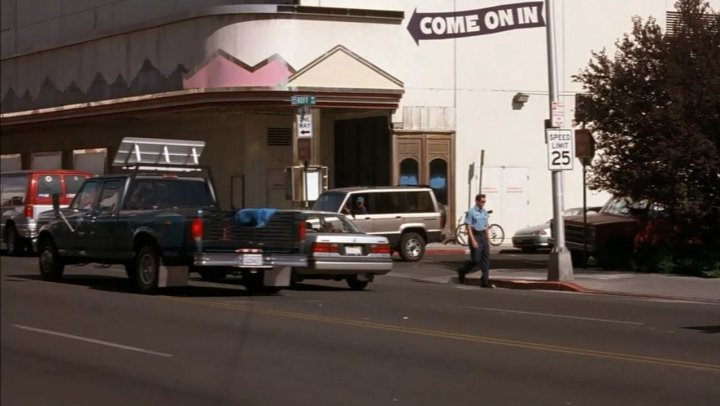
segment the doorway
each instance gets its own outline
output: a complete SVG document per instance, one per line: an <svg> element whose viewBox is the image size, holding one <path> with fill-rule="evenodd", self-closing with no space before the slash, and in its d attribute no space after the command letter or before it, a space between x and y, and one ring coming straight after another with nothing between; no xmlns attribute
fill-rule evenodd
<svg viewBox="0 0 720 406"><path fill-rule="evenodd" d="M334 187L360 186L391 186L391 146L388 115L364 118L339 120L335 121L335 175Z"/></svg>

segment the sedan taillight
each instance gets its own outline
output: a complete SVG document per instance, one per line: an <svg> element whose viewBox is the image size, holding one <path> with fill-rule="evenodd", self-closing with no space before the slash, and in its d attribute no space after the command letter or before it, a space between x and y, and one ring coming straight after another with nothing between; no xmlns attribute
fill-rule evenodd
<svg viewBox="0 0 720 406"><path fill-rule="evenodd" d="M316 243L318 242L311 244L311 252L314 253L337 253L338 251L338 246L337 244L329 243Z"/></svg>
<svg viewBox="0 0 720 406"><path fill-rule="evenodd" d="M390 254L390 248L388 244L373 244L370 246L369 253L372 254Z"/></svg>

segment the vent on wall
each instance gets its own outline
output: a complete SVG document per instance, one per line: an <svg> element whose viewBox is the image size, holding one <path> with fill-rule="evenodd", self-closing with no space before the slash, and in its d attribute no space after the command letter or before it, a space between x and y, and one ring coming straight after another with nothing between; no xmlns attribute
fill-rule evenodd
<svg viewBox="0 0 720 406"><path fill-rule="evenodd" d="M292 146L292 128L267 128L267 133L266 138L267 146Z"/></svg>

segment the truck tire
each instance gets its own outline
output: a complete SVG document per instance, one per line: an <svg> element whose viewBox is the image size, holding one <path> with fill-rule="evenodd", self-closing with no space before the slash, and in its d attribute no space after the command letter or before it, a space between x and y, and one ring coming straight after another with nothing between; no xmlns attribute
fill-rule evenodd
<svg viewBox="0 0 720 406"><path fill-rule="evenodd" d="M57 281L61 279L64 271L64 264L58 252L54 242L50 237L45 237L40 240L38 249L39 253L39 266L42 279L48 281Z"/></svg>
<svg viewBox="0 0 720 406"><path fill-rule="evenodd" d="M135 259L136 281L136 285L139 291L143 293L150 294L155 293L158 287L159 269L159 256L157 251L152 245L144 245L137 251Z"/></svg>
<svg viewBox="0 0 720 406"><path fill-rule="evenodd" d="M419 261L423 257L425 250L425 242L422 236L414 232L407 232L402 235L400 242L399 252L403 260L410 262Z"/></svg>
<svg viewBox="0 0 720 406"><path fill-rule="evenodd" d="M200 274L202 280L209 282L221 282L226 279L227 275L227 271L223 269L202 269L197 272Z"/></svg>
<svg viewBox="0 0 720 406"><path fill-rule="evenodd" d="M370 281L366 281L360 280L358 279L357 275L352 275L346 279L346 281L351 290L360 291L360 290L364 290L367 286L369 282Z"/></svg>
<svg viewBox="0 0 720 406"><path fill-rule="evenodd" d="M6 243L7 254L15 256L22 254L26 245L26 242L19 235L14 225L9 223L6 228L4 239Z"/></svg>

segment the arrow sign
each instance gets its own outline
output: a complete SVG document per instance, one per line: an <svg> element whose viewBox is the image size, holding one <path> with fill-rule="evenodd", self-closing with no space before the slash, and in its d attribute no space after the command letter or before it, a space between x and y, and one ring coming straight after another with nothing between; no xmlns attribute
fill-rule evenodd
<svg viewBox="0 0 720 406"><path fill-rule="evenodd" d="M297 128L298 134L298 138L312 138L312 115L308 114L297 114L296 117Z"/></svg>
<svg viewBox="0 0 720 406"><path fill-rule="evenodd" d="M543 1L516 3L466 11L427 13L418 13L416 8L406 27L418 46L420 40L435 40L491 34L510 30L545 26L543 15Z"/></svg>

